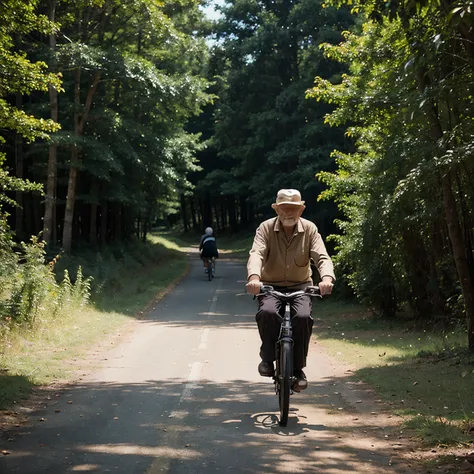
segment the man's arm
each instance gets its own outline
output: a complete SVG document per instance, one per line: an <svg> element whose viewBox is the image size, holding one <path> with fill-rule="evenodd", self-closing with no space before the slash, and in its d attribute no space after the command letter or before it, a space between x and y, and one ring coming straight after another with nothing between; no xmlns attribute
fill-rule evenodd
<svg viewBox="0 0 474 474"><path fill-rule="evenodd" d="M333 263L327 251L323 240L315 225L311 233L311 243L310 252L313 259L320 275L321 280L325 277L331 277L332 280L335 281L336 277L335 278Z"/></svg>
<svg viewBox="0 0 474 474"><path fill-rule="evenodd" d="M333 263L327 252L324 242L315 225L311 237L311 256L313 259L318 270L321 280L319 284L320 289L323 296L332 292L332 288L336 278L335 277Z"/></svg>
<svg viewBox="0 0 474 474"><path fill-rule="evenodd" d="M249 258L247 264L248 280L253 274L261 278L261 271L264 259L268 251L268 247L266 233L262 226L259 226L256 231L252 247L249 253Z"/></svg>
<svg viewBox="0 0 474 474"><path fill-rule="evenodd" d="M261 225L257 228L252 247L249 253L249 258L247 263L248 281L246 288L249 293L254 294L259 294L261 283L261 271L264 259L268 251L268 247L266 234Z"/></svg>

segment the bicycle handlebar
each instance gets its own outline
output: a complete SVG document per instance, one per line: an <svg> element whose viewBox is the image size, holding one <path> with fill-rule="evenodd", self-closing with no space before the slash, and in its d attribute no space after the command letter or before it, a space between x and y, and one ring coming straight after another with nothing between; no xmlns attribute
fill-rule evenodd
<svg viewBox="0 0 474 474"><path fill-rule="evenodd" d="M270 293L278 297L288 299L300 295L307 295L311 297L318 297L322 298L320 292L320 288L317 286L308 286L303 290L299 290L289 293L283 293L274 289L272 285L261 285L261 289L259 294L256 296L258 296Z"/></svg>

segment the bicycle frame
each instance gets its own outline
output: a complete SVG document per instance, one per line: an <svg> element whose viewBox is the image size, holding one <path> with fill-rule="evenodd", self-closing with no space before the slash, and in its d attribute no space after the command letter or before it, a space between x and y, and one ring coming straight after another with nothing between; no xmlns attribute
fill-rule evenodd
<svg viewBox="0 0 474 474"><path fill-rule="evenodd" d="M273 378L275 385L275 390L278 395L279 390L279 386L281 383L282 375L281 377L280 358L280 349L282 345L285 341L289 343L292 350L294 343L292 336L292 326L291 322L290 301L286 300L285 303L285 311L281 323L279 337L277 341L275 346L276 366L276 370L275 374ZM288 374L290 381L290 388L293 384L294 378L292 369L290 374ZM293 392L291 389L291 393Z"/></svg>
<svg viewBox="0 0 474 474"><path fill-rule="evenodd" d="M208 278L210 282L214 276L215 268L215 257L210 257L211 258L208 258L207 268Z"/></svg>

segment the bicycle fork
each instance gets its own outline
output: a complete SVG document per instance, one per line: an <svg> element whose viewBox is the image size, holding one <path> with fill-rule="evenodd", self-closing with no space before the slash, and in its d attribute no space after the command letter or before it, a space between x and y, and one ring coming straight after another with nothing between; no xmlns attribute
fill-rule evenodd
<svg viewBox="0 0 474 474"><path fill-rule="evenodd" d="M290 387L292 387L295 380L293 373L293 360L291 366L291 374L283 374L280 366L281 358L281 348L284 343L289 343L291 348L291 353L293 356L293 348L294 342L292 336L291 315L289 302L285 302L285 311L281 325L279 337L276 343L276 371L274 377L275 388L277 395L282 382L284 375L290 378ZM292 389L290 393L293 393Z"/></svg>

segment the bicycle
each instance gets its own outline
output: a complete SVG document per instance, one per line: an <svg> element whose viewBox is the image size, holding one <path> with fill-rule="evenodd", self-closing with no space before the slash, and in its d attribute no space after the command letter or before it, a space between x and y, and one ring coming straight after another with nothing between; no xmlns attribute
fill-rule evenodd
<svg viewBox="0 0 474 474"><path fill-rule="evenodd" d="M207 270L208 280L210 281L214 278L215 268L215 257L212 257L208 259Z"/></svg>
<svg viewBox="0 0 474 474"><path fill-rule="evenodd" d="M276 368L273 378L275 386L275 390L279 401L280 415L279 426L286 426L288 421L290 395L293 393L292 387L296 380L293 374L293 347L292 330L290 308L290 303L296 296L303 295L307 295L310 297L321 297L319 287L315 286L310 286L305 289L289 293L284 293L277 291L270 285L262 285L260 295L271 294L275 296L285 303L285 311L282 319L279 337L275 346Z"/></svg>

